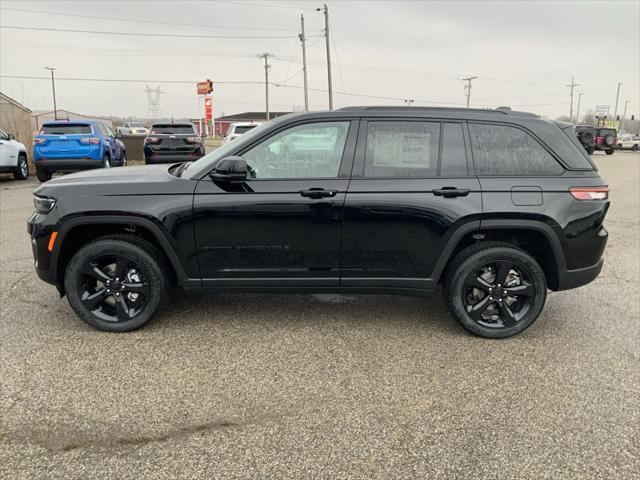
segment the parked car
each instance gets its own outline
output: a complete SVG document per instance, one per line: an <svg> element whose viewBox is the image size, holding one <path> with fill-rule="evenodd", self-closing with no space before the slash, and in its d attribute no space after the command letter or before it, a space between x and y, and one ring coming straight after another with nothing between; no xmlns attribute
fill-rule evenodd
<svg viewBox="0 0 640 480"><path fill-rule="evenodd" d="M640 137L635 137L629 134L625 134L618 138L617 143L617 148L621 150L628 149L628 150L637 151L640 149Z"/></svg>
<svg viewBox="0 0 640 480"><path fill-rule="evenodd" d="M115 135L109 126L97 121L75 120L57 121L44 123L38 133L34 138L33 159L36 169L36 175L41 182L48 181L54 172L71 172L99 168L107 168L126 165L126 150L124 145Z"/></svg>
<svg viewBox="0 0 640 480"><path fill-rule="evenodd" d="M149 131L144 125L143 123L137 122L126 122L121 126L116 127L116 132L119 136L128 135L140 136L144 136L148 135Z"/></svg>
<svg viewBox="0 0 640 480"><path fill-rule="evenodd" d="M281 117L265 123L195 162L84 173L46 183L34 191L36 212L27 220L39 277L56 286L80 318L97 329L120 332L136 329L148 322L164 300L169 285L215 292L321 292L425 295L442 289L447 305L460 324L475 334L496 339L521 333L540 316L549 289L559 292L589 283L600 274L608 235L602 223L609 207L607 184L576 138L572 126L516 111L409 107L354 107L326 112L306 112Z"/></svg>
<svg viewBox="0 0 640 480"><path fill-rule="evenodd" d="M154 124L151 128L149 135L145 138L144 145L145 164L175 163L180 162L197 160L205 154L205 149L201 137L197 135L193 125L189 123L180 124L176 123L164 123L160 124Z"/></svg>
<svg viewBox="0 0 640 480"><path fill-rule="evenodd" d="M12 173L15 180L25 180L28 176L27 152L25 146L21 143L15 140L14 134L8 134L0 129L0 173Z"/></svg>
<svg viewBox="0 0 640 480"><path fill-rule="evenodd" d="M263 122L234 122L236 123L231 123L227 131L227 133L224 139L224 143L229 142L248 132L262 123Z"/></svg>
<svg viewBox="0 0 640 480"><path fill-rule="evenodd" d="M589 154L591 154L597 150L603 151L608 155L613 154L616 147L616 142L617 130L610 128L598 128L588 125L577 125L575 128L575 132L580 142Z"/></svg>

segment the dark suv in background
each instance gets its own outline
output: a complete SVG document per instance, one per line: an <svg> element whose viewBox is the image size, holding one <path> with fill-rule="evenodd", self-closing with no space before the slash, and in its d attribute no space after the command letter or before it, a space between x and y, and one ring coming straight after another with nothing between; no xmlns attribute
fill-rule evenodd
<svg viewBox="0 0 640 480"><path fill-rule="evenodd" d="M499 110L383 107L357 108L286 115L261 125L196 162L83 173L50 181L34 191L36 211L28 221L38 276L66 294L73 309L85 322L99 329L122 332L137 329L152 318L170 285L214 292L333 292L423 295L441 288L452 314L465 328L479 335L496 338L514 335L529 327L542 312L548 289L557 291L578 287L594 280L602 269L607 233L602 224L609 206L607 185L576 138L572 125L550 121L532 114Z"/></svg>
<svg viewBox="0 0 640 480"><path fill-rule="evenodd" d="M152 125L149 134L144 141L144 148L145 164L173 163L196 160L203 156L205 152L201 137L197 135L193 125L189 123L164 123Z"/></svg>

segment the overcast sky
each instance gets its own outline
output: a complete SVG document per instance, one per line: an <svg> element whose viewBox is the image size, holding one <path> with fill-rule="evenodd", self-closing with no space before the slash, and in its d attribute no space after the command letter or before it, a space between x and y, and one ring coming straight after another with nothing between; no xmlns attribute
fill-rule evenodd
<svg viewBox="0 0 640 480"><path fill-rule="evenodd" d="M474 75L471 106L505 105L554 117L569 114L569 83L574 75L582 96L581 113L598 104L609 104L613 114L617 83L622 81L619 114L629 99L629 112L638 114L640 99L640 1L507 2L466 1L328 1L332 33L333 82L335 93L334 106L373 104L403 104L402 99L415 99L415 105L465 105L462 77ZM52 109L51 84L46 80L9 78L5 76L46 76L45 66L55 66L58 107L81 113L126 116L146 116L147 102L144 83L66 81L61 78L151 80L150 87L162 87L161 106L163 116L196 116L195 81L211 78L214 82L214 115L264 110L264 69L258 53L271 52L271 81L302 87L300 44L296 36L303 13L307 31L309 88L327 89L323 14L314 10L321 2L287 1L88 1L0 1L0 23L5 26L177 35L271 37L285 38L193 38L113 35L36 30L1 29L0 38L0 90L35 110ZM271 86L271 110L286 111L303 106L303 89ZM327 109L327 93L314 91L310 92L311 109ZM353 94L375 96L387 98L358 97ZM222 82L257 82L247 84Z"/></svg>

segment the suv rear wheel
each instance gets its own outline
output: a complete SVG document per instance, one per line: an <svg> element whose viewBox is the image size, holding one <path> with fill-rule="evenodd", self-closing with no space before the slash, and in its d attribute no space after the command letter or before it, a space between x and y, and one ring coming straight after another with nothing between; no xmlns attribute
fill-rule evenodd
<svg viewBox="0 0 640 480"><path fill-rule="evenodd" d="M52 173L41 169L36 168L36 175L39 181L41 182L45 182L51 179L52 177Z"/></svg>
<svg viewBox="0 0 640 480"><path fill-rule="evenodd" d="M82 248L73 256L66 269L64 283L70 305L79 317L88 324L98 329L113 332L125 332L135 330L149 321L157 310L167 290L167 272L166 267L161 260L162 256L153 245L137 237L128 235L116 235L100 238Z"/></svg>
<svg viewBox="0 0 640 480"><path fill-rule="evenodd" d="M478 335L489 338L503 338L518 334L530 326L538 318L546 299L547 287L544 273L536 261L524 251L510 244L501 242L483 242L469 247L458 254L448 268L444 283L444 291L445 299L454 317L468 330Z"/></svg>

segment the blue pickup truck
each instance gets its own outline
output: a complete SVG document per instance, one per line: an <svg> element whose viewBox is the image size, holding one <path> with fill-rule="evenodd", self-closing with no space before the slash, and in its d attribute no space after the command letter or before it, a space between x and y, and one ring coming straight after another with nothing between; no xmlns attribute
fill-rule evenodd
<svg viewBox="0 0 640 480"><path fill-rule="evenodd" d="M42 182L49 180L54 172L70 172L98 168L107 168L126 165L126 153L124 144L117 138L109 126L97 121L78 120L45 122L38 133L34 138L33 159L38 179Z"/></svg>

